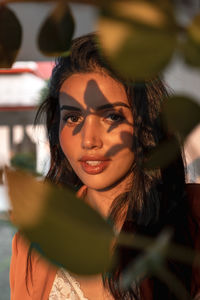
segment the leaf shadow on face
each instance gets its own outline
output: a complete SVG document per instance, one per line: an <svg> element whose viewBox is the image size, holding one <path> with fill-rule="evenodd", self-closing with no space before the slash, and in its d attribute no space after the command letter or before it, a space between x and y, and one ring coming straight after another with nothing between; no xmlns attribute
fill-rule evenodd
<svg viewBox="0 0 200 300"><path fill-rule="evenodd" d="M104 107L105 109L114 107L108 100L102 92L96 81L92 79L93 80L89 80L86 88L84 94L84 102L86 105L86 109L74 98L70 95L61 91L60 95L63 99L66 98L66 100L70 100L70 106L74 106L80 109L86 116L90 114L98 114L98 110L99 110ZM118 153L120 151L128 147L132 152L133 148L129 144L130 138L133 139L133 135L129 132L124 131L120 133L121 140L122 142L121 144L117 144L113 146L107 151L105 155L108 156L114 155ZM79 133L80 133L81 130L84 124L84 120L74 128L73 132L73 136ZM120 123L114 123L116 124L111 124L107 131L109 133L120 125ZM126 120L122 121L132 127L134 125ZM123 117L124 115L122 109L118 110ZM95 99L94 98L98 99L98 102L93 100ZM97 104L99 103L100 105Z"/></svg>
<svg viewBox="0 0 200 300"><path fill-rule="evenodd" d="M112 156L116 154L126 148L129 148L129 150L133 151L133 147L131 146L130 148L130 145L129 140L132 139L133 141L133 135L131 133L124 131L120 133L120 137L122 142L121 144L117 144L113 146L106 152L105 156L108 157Z"/></svg>

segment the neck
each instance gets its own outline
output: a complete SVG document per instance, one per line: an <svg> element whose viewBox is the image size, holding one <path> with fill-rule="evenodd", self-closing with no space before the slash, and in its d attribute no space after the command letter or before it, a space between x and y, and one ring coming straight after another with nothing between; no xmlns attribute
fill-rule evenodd
<svg viewBox="0 0 200 300"><path fill-rule="evenodd" d="M87 193L86 200L88 204L99 212L103 217L107 218L109 214L111 206L115 198L119 196L121 194L126 192L130 190L131 183L133 179L133 174L131 173L125 177L122 181L108 188L101 190L96 190L89 187L88 188Z"/></svg>

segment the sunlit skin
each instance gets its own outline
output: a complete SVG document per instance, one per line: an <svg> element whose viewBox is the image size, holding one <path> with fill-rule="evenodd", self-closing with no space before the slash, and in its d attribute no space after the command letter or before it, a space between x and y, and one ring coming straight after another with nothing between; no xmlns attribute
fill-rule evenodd
<svg viewBox="0 0 200 300"><path fill-rule="evenodd" d="M132 175L130 171L134 161L134 155L132 150L133 136L133 118L131 108L125 91L123 85L109 76L100 73L94 73L74 74L64 81L61 87L59 100L60 104L60 144L63 151L75 172L83 183L88 187L87 194L87 201L104 215L107 215L110 206L114 198L128 188Z"/></svg>

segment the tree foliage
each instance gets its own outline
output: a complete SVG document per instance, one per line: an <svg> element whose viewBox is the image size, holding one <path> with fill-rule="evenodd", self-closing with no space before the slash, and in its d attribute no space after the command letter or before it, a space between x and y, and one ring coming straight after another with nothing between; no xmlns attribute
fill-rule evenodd
<svg viewBox="0 0 200 300"><path fill-rule="evenodd" d="M161 270L160 275L165 282L173 277L164 267L164 259L173 253L177 259L191 263L192 252L188 250L181 250L171 251L170 234L164 233L155 241L137 237L131 239L129 235L116 236L108 222L80 200L76 198L75 194L69 189L64 190L46 183L42 183L30 175L22 172L7 170L6 177L13 209L13 222L36 247L39 251L53 262L61 265L73 272L88 274L92 274L105 271L110 265L110 245L113 240L122 244L146 250L144 254L138 262L131 265L125 272L123 283L125 287L142 273L150 273L154 275ZM98 37L101 53L111 66L125 78L140 82L145 81L161 74L163 70L169 63L173 55L178 52L189 66L200 67L200 12L191 20L190 24L184 26L178 23L176 16L175 4L181 5L181 1L159 0L117 0L113 1L83 0L70 0L74 2L96 5L99 10L97 24L99 32ZM182 95L176 95L169 98L162 110L163 120L167 127L172 133L170 138L154 149L144 167L155 168L167 165L177 154L177 139L183 140L200 121L200 107L195 100ZM38 33L38 48L47 56L69 55L71 41L74 32L75 22L67 0L58 0L51 14L44 21ZM1 28L0 39L0 67L11 67L21 46L22 37L20 21L4 2L0 4L0 24ZM179 282L173 278L171 287L180 299L184 292ZM18 0L8 0L7 3L14 2L21 2ZM186 254L179 257L180 251ZM38 0L34 2L43 2Z"/></svg>

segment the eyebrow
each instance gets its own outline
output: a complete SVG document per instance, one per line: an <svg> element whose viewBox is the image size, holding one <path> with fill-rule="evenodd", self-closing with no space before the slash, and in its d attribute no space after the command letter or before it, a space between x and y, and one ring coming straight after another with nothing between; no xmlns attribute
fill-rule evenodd
<svg viewBox="0 0 200 300"><path fill-rule="evenodd" d="M122 102L115 102L117 103L107 104L99 106L96 108L94 109L97 111L108 109L119 106L122 106L130 109L130 106ZM77 111L81 111L81 109L77 107L73 106L66 105L62 105L60 109L61 110L66 110Z"/></svg>

